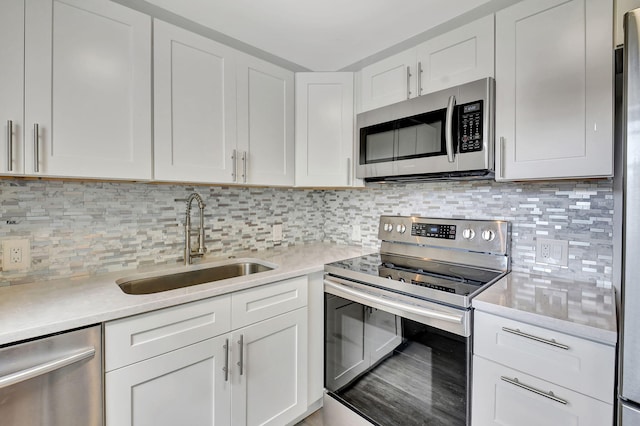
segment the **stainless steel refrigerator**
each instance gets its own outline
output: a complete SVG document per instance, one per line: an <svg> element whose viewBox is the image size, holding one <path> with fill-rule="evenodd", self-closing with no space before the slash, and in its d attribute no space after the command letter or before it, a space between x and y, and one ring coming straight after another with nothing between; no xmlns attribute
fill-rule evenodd
<svg viewBox="0 0 640 426"><path fill-rule="evenodd" d="M615 179L622 179L623 207L622 246L622 290L620 318L621 322L619 377L619 402L618 419L620 426L640 426L640 9L635 9L625 14L625 39L623 69L621 125L622 147L621 173Z"/></svg>

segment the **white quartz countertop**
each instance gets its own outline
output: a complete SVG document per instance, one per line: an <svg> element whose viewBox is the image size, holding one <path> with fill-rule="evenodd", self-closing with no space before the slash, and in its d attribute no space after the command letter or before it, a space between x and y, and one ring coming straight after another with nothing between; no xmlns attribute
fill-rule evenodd
<svg viewBox="0 0 640 426"><path fill-rule="evenodd" d="M373 250L358 247L325 243L318 243L235 254L235 260L256 259L276 266L274 270L240 277L147 295L127 295L116 284L117 280L180 272L212 266L218 263L228 263L229 257L207 257L196 264L186 267L182 265L159 266L143 270L125 271L89 277L58 280L4 287L0 287L0 345L85 326L197 300L307 274L322 271L324 264L369 253Z"/></svg>
<svg viewBox="0 0 640 426"><path fill-rule="evenodd" d="M475 309L558 331L614 346L617 341L617 321L614 289L597 288L593 284L567 280L562 280L547 276L539 276L520 273L510 273L473 299L472 305Z"/></svg>

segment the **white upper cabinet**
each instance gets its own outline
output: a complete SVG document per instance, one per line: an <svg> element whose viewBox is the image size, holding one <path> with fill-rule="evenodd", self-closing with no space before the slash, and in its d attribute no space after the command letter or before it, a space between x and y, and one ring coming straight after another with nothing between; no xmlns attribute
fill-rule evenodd
<svg viewBox="0 0 640 426"><path fill-rule="evenodd" d="M235 51L209 39L159 20L154 21L154 179L161 180L229 183L235 181L234 151L236 144L236 102Z"/></svg>
<svg viewBox="0 0 640 426"><path fill-rule="evenodd" d="M294 185L294 115L293 72L284 69L242 53L197 34L158 20L154 24L154 91L155 97L154 178L158 180L269 185Z"/></svg>
<svg viewBox="0 0 640 426"><path fill-rule="evenodd" d="M262 185L280 185L293 186L294 179L294 73L254 57L238 53L237 84L238 135L237 154L238 183L244 183Z"/></svg>
<svg viewBox="0 0 640 426"><path fill-rule="evenodd" d="M494 15L490 15L444 34L433 38L417 47L417 59L418 81L417 96L457 85L484 78L494 76Z"/></svg>
<svg viewBox="0 0 640 426"><path fill-rule="evenodd" d="M360 77L360 88L361 110L366 111L421 95L479 79L494 76L494 16L490 15L431 39L415 47L363 68Z"/></svg>
<svg viewBox="0 0 640 426"><path fill-rule="evenodd" d="M353 181L354 121L354 96L353 73L343 72L329 72L325 73L296 73L296 186L320 186L324 187L351 186Z"/></svg>
<svg viewBox="0 0 640 426"><path fill-rule="evenodd" d="M496 16L496 180L505 180L596 177L610 177L613 172L613 58L612 42L613 24L613 0L525 0L501 11Z"/></svg>
<svg viewBox="0 0 640 426"><path fill-rule="evenodd" d="M3 0L0 4L0 54L2 58L2 65L0 69L0 130L0 174L23 174L24 160L23 145L24 131L23 108L24 78L24 0Z"/></svg>
<svg viewBox="0 0 640 426"><path fill-rule="evenodd" d="M361 101L362 111L370 110L411 98L416 96L416 53L414 48L403 52L382 60L366 67L361 70Z"/></svg>
<svg viewBox="0 0 640 426"><path fill-rule="evenodd" d="M57 176L138 179L151 179L151 21L148 16L112 2L97 0L25 0L25 118L23 128L26 152L25 171L29 174Z"/></svg>

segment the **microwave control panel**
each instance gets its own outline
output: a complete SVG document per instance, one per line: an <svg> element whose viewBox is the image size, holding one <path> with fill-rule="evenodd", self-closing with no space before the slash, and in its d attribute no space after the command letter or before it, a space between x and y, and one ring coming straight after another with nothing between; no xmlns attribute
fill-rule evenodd
<svg viewBox="0 0 640 426"><path fill-rule="evenodd" d="M459 143L458 145L460 153L482 151L483 147L483 130L482 126L483 106L483 101L479 101L459 106Z"/></svg>

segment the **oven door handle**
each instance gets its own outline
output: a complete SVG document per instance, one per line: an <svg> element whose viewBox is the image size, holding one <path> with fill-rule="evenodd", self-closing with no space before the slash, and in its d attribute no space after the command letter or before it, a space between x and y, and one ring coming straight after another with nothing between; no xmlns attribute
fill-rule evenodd
<svg viewBox="0 0 640 426"><path fill-rule="evenodd" d="M360 291L328 280L324 280L325 289L327 287L348 296L355 297L361 301L366 301L373 302L380 305L418 315L430 318L454 323L461 324L463 320L463 316L449 314L425 308L410 305L403 303L390 300Z"/></svg>

